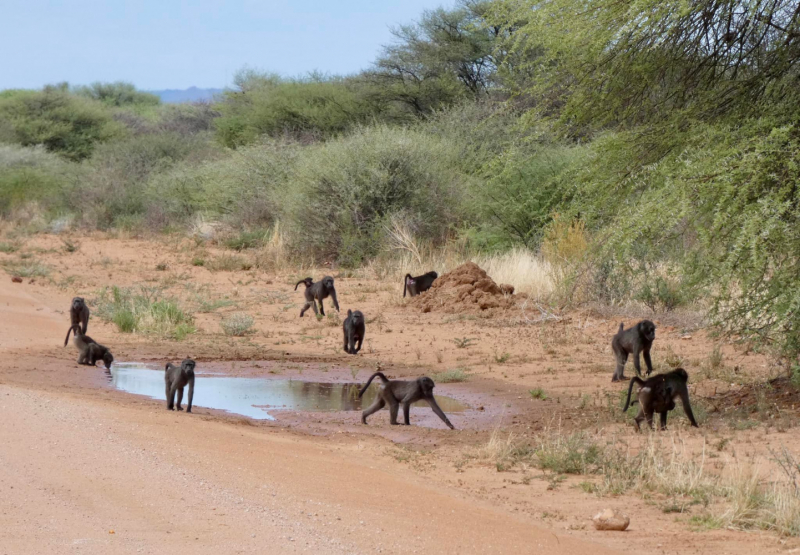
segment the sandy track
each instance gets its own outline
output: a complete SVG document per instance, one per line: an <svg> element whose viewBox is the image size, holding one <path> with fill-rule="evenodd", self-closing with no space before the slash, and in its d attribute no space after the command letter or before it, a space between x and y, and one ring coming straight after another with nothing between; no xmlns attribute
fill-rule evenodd
<svg viewBox="0 0 800 555"><path fill-rule="evenodd" d="M431 482L404 468L381 465L361 443L299 437L285 430L259 428L156 409L149 410L62 391L46 391L2 383L2 371L12 368L4 361L0 375L0 553L288 553L299 552L324 553L510 553L545 552L553 554L608 553L612 551L597 544L554 534L508 512ZM1 282L0 300L22 325L2 324L3 351L49 349L64 330L66 315L11 283ZM68 297L59 301L68 307Z"/></svg>

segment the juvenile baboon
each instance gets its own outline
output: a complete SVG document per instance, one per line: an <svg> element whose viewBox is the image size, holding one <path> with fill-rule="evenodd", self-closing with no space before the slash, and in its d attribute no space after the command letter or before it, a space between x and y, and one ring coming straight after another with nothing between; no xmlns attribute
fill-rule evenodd
<svg viewBox="0 0 800 555"><path fill-rule="evenodd" d="M196 365L195 361L191 359L184 359L180 366L176 366L171 363L167 363L165 367L165 389L167 400L167 410L174 410L173 406L179 411L183 411L181 404L183 396L184 388L188 383L189 388L188 395L188 402L186 412L190 413L192 408L193 394L195 379L194 369ZM175 397L177 391L177 403L175 403Z"/></svg>
<svg viewBox="0 0 800 555"><path fill-rule="evenodd" d="M455 428L438 405L433 395L434 383L430 377L421 377L413 381L389 380L382 372L376 372L369 379L365 385L359 392L360 399L375 377L379 377L382 382L381 388L373 404L362 412L362 423L367 425L367 417L381 409L388 403L390 412L390 422L393 426L398 424L397 419L400 404L402 404L404 413L404 425L410 425L409 412L411 404L420 400L425 400L436 414L450 429Z"/></svg>
<svg viewBox="0 0 800 555"><path fill-rule="evenodd" d="M618 332L612 339L612 347L616 360L616 368L611 382L615 382L626 379L624 375L624 368L629 354L633 353L633 361L637 376L641 376L640 359L638 354L642 353L647 369L648 377L652 372L652 364L650 356L650 350L655 337L656 325L651 321L644 319L628 330L624 330L624 326L621 322Z"/></svg>
<svg viewBox="0 0 800 555"><path fill-rule="evenodd" d="M82 325L81 333L85 334L88 329L88 323L90 312L88 307L85 303L84 299L80 297L76 297L72 299L72 303L70 309L70 316L71 324L65 339L64 347L66 347L68 342L70 333L74 327L80 324Z"/></svg>
<svg viewBox="0 0 800 555"><path fill-rule="evenodd" d="M311 276L297 282L295 289L296 291L299 284L304 283L306 287L304 294L306 302L301 310L300 317L303 317L305 312L310 308L313 308L315 314L318 314L315 300L319 302L319 314L325 315L322 300L330 296L332 300L334 308L338 311L340 311L334 285L334 278L330 276L326 276L317 282L313 282Z"/></svg>
<svg viewBox="0 0 800 555"><path fill-rule="evenodd" d="M69 329L74 332L73 343L79 351L79 357L77 363L83 365L95 366L98 360L102 360L106 369L110 369L111 365L114 361L114 357L108 348L98 343L90 337L84 334L80 325L77 324Z"/></svg>
<svg viewBox="0 0 800 555"><path fill-rule="evenodd" d="M660 426L662 430L666 429L667 419L667 413L675 408L675 399L680 397L685 413L694 427L699 427L694 417L690 404L688 392L688 373L681 367L670 372L654 376L643 380L638 377L633 377L630 382L627 399L623 412L626 412L631 403L631 394L634 383L639 384L638 400L640 404L640 410L635 419L635 424L638 432L640 428L640 422L646 419L651 429L653 428L653 413L660 413Z"/></svg>
<svg viewBox="0 0 800 555"><path fill-rule="evenodd" d="M434 270L427 273L413 278L409 273L404 278L404 290L403 297L406 297L406 290L410 296L413 297L429 289L432 285L435 279L437 279L438 275Z"/></svg>
<svg viewBox="0 0 800 555"><path fill-rule="evenodd" d="M365 321L363 313L357 310L355 311L348 310L347 317L344 321L343 325L344 339L344 349L346 353L356 355L361 348L365 334ZM356 342L358 342L358 346L356 348Z"/></svg>

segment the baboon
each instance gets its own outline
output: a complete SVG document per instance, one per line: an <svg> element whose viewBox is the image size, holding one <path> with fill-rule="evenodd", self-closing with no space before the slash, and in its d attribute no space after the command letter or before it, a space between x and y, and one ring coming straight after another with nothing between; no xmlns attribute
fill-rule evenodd
<svg viewBox="0 0 800 555"><path fill-rule="evenodd" d="M65 339L64 347L66 347L68 342L70 333L76 325L82 324L82 333L85 334L88 329L88 323L90 312L88 307L85 303L84 299L80 297L76 297L72 299L70 311L71 324Z"/></svg>
<svg viewBox="0 0 800 555"><path fill-rule="evenodd" d="M361 348L365 333L365 321L363 313L357 310L355 311L348 310L347 317L344 321L343 325L344 339L344 352L355 355ZM358 346L356 348L356 342L358 342Z"/></svg>
<svg viewBox="0 0 800 555"><path fill-rule="evenodd" d="M406 290L410 296L413 297L429 289L432 285L435 279L437 279L438 275L434 270L427 273L413 278L410 274L406 274L404 281L404 290L403 297L406 297Z"/></svg>
<svg viewBox="0 0 800 555"><path fill-rule="evenodd" d="M90 337L83 333L81 326L77 324L69 329L74 335L73 340L74 344L79 351L79 357L77 363L83 365L95 366L98 360L102 360L106 369L110 370L111 365L114 361L114 357L108 348L98 343Z"/></svg>
<svg viewBox="0 0 800 555"><path fill-rule="evenodd" d="M694 427L699 427L694 417L690 404L688 393L688 374L682 367L670 372L654 376L643 380L638 377L633 377L630 382L624 413L631 404L631 394L634 383L639 384L638 400L640 404L640 410L635 419L636 429L640 432L640 422L646 419L651 429L653 428L653 413L660 413L660 426L662 430L666 429L667 419L667 413L675 408L675 399L680 397L685 413Z"/></svg>
<svg viewBox="0 0 800 555"><path fill-rule="evenodd" d="M648 377L652 372L652 364L650 356L650 350L655 337L656 326L651 320L642 320L630 329L624 331L624 326L621 322L618 332L612 339L612 348L617 362L615 371L611 381L614 382L626 379L624 375L624 368L629 354L633 353L633 361L637 376L641 376L640 359L638 354L642 353L647 369Z"/></svg>
<svg viewBox="0 0 800 555"><path fill-rule="evenodd" d="M296 283L295 291L300 283L304 283L306 287L304 294L306 300L305 304L301 310L300 317L303 317L305 312L310 308L313 308L315 314L318 314L315 300L319 302L319 314L325 315L322 301L329 296L332 298L333 305L337 312L340 310L334 285L334 278L330 276L325 276L319 282L314 282L310 276Z"/></svg>
<svg viewBox="0 0 800 555"><path fill-rule="evenodd" d="M174 410L174 406L178 411L182 411L181 403L183 397L184 387L188 384L189 388L188 393L188 402L186 412L190 413L192 408L193 394L195 379L194 369L196 365L195 361L191 359L184 359L180 366L176 366L171 363L167 363L165 367L165 389L167 400L167 410ZM175 397L177 391L177 403L175 403Z"/></svg>
<svg viewBox="0 0 800 555"><path fill-rule="evenodd" d="M402 404L404 413L404 425L410 425L409 414L411 404L420 400L425 400L434 412L450 429L455 428L438 405L433 395L434 383L430 377L421 377L413 381L389 380L382 372L376 372L369 379L365 385L359 392L360 399L375 377L379 377L382 382L381 388L373 404L362 412L362 423L367 425L367 417L380 410L388 403L390 412L390 422L393 426L398 424L397 419L400 404Z"/></svg>

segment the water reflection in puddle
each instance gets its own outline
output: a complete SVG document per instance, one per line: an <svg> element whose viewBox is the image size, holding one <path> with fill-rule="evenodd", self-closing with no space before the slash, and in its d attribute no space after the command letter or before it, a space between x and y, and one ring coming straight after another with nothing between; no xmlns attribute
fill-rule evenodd
<svg viewBox="0 0 800 555"><path fill-rule="evenodd" d="M223 410L256 419L275 419L267 411L286 409L304 411L359 411L372 402L378 388L372 385L360 400L357 395L362 384L352 383L333 383L275 379L231 377L198 374L194 394L193 405ZM165 401L164 371L153 369L138 363L121 363L112 365L111 382L117 389ZM460 412L466 410L467 406L452 398L437 395L436 400L444 412ZM415 406L427 407L427 403L415 403ZM188 388L184 393L184 406L187 400Z"/></svg>

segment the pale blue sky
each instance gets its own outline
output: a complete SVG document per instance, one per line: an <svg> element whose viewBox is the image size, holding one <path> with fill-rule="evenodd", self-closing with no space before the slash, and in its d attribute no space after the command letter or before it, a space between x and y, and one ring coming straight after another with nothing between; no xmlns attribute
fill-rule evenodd
<svg viewBox="0 0 800 555"><path fill-rule="evenodd" d="M64 81L76 85L99 81L129 80L142 89L185 88L194 85L201 87L223 87L231 84L233 74L243 66L290 75L301 75L313 70L336 74L352 73L369 66L382 45L391 42L390 26L416 20L425 9L454 6L454 0L194 0L0 0L0 88L37 88L49 83Z"/></svg>

